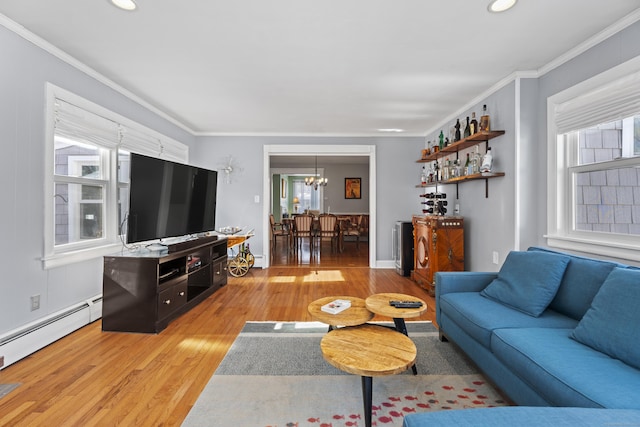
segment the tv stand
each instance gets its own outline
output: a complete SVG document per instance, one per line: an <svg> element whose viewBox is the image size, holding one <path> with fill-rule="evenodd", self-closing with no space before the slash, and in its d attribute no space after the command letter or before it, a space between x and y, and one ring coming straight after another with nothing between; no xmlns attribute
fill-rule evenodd
<svg viewBox="0 0 640 427"><path fill-rule="evenodd" d="M104 257L102 331L152 333L160 333L173 320L191 309L227 283L227 238L215 236L209 236L169 245L161 250L140 249L139 251Z"/></svg>

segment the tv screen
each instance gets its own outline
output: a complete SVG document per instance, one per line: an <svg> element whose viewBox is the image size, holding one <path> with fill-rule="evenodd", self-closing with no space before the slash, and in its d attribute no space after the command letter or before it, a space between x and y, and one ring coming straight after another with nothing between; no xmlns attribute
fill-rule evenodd
<svg viewBox="0 0 640 427"><path fill-rule="evenodd" d="M132 243L195 234L215 229L215 222L217 187L217 172L192 166L132 153L131 158L129 208L127 234L127 242Z"/></svg>

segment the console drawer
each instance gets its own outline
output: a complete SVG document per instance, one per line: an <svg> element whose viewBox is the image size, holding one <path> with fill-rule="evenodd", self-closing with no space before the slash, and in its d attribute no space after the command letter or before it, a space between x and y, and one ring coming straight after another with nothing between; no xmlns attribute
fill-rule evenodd
<svg viewBox="0 0 640 427"><path fill-rule="evenodd" d="M158 319L164 318L183 305L187 302L187 281L185 280L159 293L158 298Z"/></svg>

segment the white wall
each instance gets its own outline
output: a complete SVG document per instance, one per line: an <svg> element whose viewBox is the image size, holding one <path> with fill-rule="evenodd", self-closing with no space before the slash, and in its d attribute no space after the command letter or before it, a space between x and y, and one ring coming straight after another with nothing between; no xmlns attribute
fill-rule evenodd
<svg viewBox="0 0 640 427"><path fill-rule="evenodd" d="M188 145L193 145L196 138L109 87L41 49L13 32L0 25L0 56L3 60L0 69L0 120L2 156L0 156L0 176L3 207L0 211L0 233L2 240L0 247L0 269L3 273L0 282L0 335L1 335L102 293L102 258L48 270L43 269L41 259L43 255L44 201L43 185L44 181L45 83L50 82ZM30 299L31 295L41 295L41 308L30 312Z"/></svg>

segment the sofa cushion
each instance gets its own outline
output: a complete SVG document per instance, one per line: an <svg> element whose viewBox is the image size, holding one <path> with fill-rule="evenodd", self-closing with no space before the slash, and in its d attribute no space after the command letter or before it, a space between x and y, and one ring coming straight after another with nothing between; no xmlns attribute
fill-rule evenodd
<svg viewBox="0 0 640 427"><path fill-rule="evenodd" d="M568 406L640 409L640 371L620 361L571 339L572 329L533 328L503 329L494 331L491 342L492 349L496 357L546 400L557 406Z"/></svg>
<svg viewBox="0 0 640 427"><path fill-rule="evenodd" d="M621 360L628 364L640 369L640 318L640 271L620 268L616 268L611 272L594 298L590 308L572 333L572 338L610 356Z"/></svg>
<svg viewBox="0 0 640 427"><path fill-rule="evenodd" d="M481 296L479 292L459 292L442 295L439 300L439 310L455 323L474 339L489 350L492 330L508 327L516 328L529 327L573 328L577 325L578 321L550 310L546 310L542 315L536 318L492 300Z"/></svg>
<svg viewBox="0 0 640 427"><path fill-rule="evenodd" d="M481 292L482 296L495 300L535 317L540 316L555 296L570 258L559 254L529 251L525 252L512 251L508 255L496 278Z"/></svg>
<svg viewBox="0 0 640 427"><path fill-rule="evenodd" d="M570 260L555 297L549 305L549 308L578 320L582 318L589 308L592 300L611 271L616 267L621 265L614 262L593 259L572 255L570 255ZM535 251L558 254L560 253L541 248L535 247L531 247L528 251Z"/></svg>

